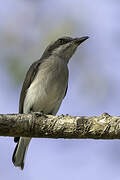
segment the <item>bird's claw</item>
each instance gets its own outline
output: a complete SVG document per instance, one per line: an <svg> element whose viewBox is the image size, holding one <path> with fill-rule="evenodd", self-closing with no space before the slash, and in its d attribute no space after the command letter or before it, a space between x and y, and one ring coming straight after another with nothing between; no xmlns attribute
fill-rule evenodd
<svg viewBox="0 0 120 180"><path fill-rule="evenodd" d="M46 116L45 115L43 112L44 111L39 112L32 112L30 113L38 117L42 116Z"/></svg>

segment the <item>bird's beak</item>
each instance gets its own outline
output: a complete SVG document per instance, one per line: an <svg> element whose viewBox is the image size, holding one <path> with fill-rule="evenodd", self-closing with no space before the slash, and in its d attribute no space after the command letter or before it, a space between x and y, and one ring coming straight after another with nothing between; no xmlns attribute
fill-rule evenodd
<svg viewBox="0 0 120 180"><path fill-rule="evenodd" d="M87 36L83 36L85 37L75 38L74 37L73 42L79 46L79 45L90 37Z"/></svg>

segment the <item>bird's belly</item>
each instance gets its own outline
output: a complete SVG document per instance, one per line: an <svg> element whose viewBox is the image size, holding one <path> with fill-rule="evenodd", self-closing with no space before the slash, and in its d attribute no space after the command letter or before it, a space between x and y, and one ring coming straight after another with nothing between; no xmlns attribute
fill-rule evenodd
<svg viewBox="0 0 120 180"><path fill-rule="evenodd" d="M52 113L52 112L55 108L59 102L61 102L64 96L66 88L66 85L63 85L63 86L61 89L58 83L57 83L51 86L47 85L49 86L43 87L39 86L38 91L36 88L36 95L38 95L34 98L37 100L34 100L33 110L36 111L42 111L47 114Z"/></svg>
<svg viewBox="0 0 120 180"><path fill-rule="evenodd" d="M61 81L59 78L60 77L54 77L49 75L48 78L41 78L37 77L36 81L33 82L29 88L27 92L24 104L25 109L24 111L28 113L30 110L31 109L33 110L31 111L38 112L42 111L47 114L48 114L52 113L58 104L61 104L63 98L67 87L67 82L65 78L64 77ZM43 76L40 74L41 77L46 77L44 76Z"/></svg>

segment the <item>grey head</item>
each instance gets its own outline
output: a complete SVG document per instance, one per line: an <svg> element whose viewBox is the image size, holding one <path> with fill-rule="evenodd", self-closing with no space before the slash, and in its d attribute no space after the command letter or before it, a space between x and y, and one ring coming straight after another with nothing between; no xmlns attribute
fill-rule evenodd
<svg viewBox="0 0 120 180"><path fill-rule="evenodd" d="M86 36L78 38L73 38L69 37L65 36L67 37L62 37L53 42L50 43L44 52L42 56L42 58L47 58L51 56L60 56L58 57L62 58L68 63L69 60L76 50L79 45L90 37Z"/></svg>

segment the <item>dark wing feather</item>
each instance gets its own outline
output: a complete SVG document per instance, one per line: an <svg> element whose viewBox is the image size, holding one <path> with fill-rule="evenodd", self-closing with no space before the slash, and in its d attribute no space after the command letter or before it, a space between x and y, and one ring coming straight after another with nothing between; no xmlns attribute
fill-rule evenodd
<svg viewBox="0 0 120 180"><path fill-rule="evenodd" d="M67 93L68 85L67 83L67 85L66 90L64 95L64 99Z"/></svg>
<svg viewBox="0 0 120 180"><path fill-rule="evenodd" d="M35 62L30 66L30 67L26 75L22 88L20 96L19 107L19 113L23 113L24 100L25 100L27 90L30 86L36 75L38 71L39 66L41 63L41 61L39 60Z"/></svg>
<svg viewBox="0 0 120 180"><path fill-rule="evenodd" d="M24 102L27 90L30 86L36 75L38 71L39 66L42 62L42 60L37 60L39 61L34 62L30 67L26 75L22 88L20 97L19 106L19 113L21 113L22 115L23 111ZM14 142L18 142L19 141L19 137L15 137L14 140Z"/></svg>

